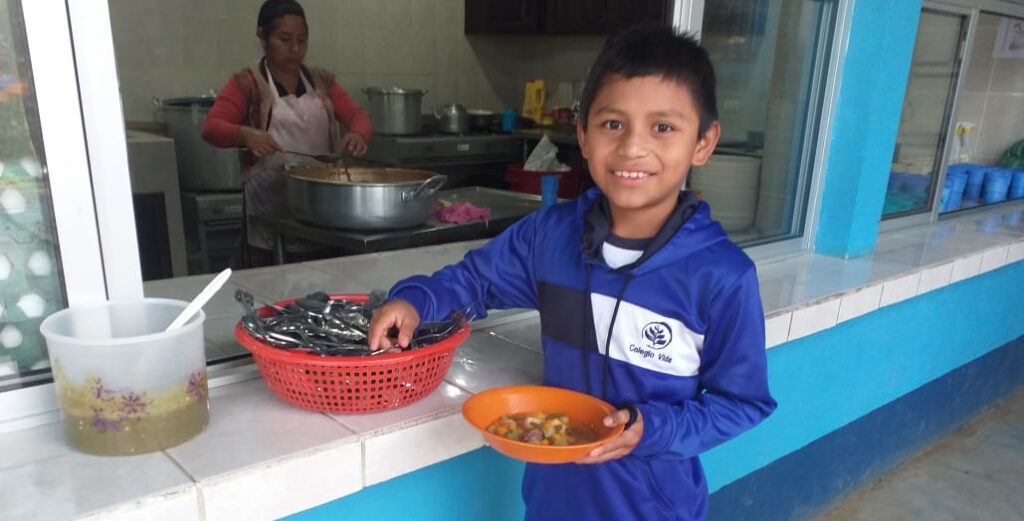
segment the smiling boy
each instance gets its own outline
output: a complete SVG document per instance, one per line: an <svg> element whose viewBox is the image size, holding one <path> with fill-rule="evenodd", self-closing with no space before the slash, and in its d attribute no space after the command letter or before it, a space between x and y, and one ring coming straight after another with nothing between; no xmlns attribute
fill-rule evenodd
<svg viewBox="0 0 1024 521"><path fill-rule="evenodd" d="M694 41L667 28L632 29L609 38L593 66L584 91L577 136L596 187L574 200L534 212L492 241L430 276L414 276L397 283L371 323L370 348L407 345L418 322L439 320L453 310L472 305L478 317L489 309L538 308L545 362L543 384L583 391L615 404L621 408L604 419L607 425L627 424L625 432L576 463L557 465L527 464L523 487L527 520L704 520L708 487L697 455L756 425L776 408L767 386L763 315L754 265L711 218L709 207L683 188L690 167L707 163L719 138L713 69L704 50ZM399 332L396 340L385 337L393 325Z"/></svg>

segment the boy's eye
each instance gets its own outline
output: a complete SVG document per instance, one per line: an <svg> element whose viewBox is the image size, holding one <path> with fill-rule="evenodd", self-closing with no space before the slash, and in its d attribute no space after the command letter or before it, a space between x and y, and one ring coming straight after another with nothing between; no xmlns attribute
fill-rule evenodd
<svg viewBox="0 0 1024 521"><path fill-rule="evenodd" d="M655 125L655 131L659 133L665 133L669 132L673 130L672 126L666 123L659 123Z"/></svg>
<svg viewBox="0 0 1024 521"><path fill-rule="evenodd" d="M613 120L609 120L602 123L602 126L608 129L612 130L616 130L621 129L622 125L621 121Z"/></svg>

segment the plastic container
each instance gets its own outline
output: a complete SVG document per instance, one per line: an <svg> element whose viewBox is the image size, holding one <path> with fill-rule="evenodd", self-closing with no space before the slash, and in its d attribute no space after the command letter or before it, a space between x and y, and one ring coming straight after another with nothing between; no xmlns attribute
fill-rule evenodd
<svg viewBox="0 0 1024 521"><path fill-rule="evenodd" d="M204 313L200 311L182 327L170 332L163 331L185 307L187 302L168 299L147 298L139 301L108 302L97 305L64 309L46 318L39 327L48 347L59 405L65 416L64 423L67 440L73 448L87 453L103 455L128 455L155 451L183 443L201 432L208 424L209 410L206 362L203 334Z"/></svg>
<svg viewBox="0 0 1024 521"><path fill-rule="evenodd" d="M1018 170L1011 170L1012 175L1012 179L1008 195L1008 198L1015 199L1024 197L1024 171Z"/></svg>
<svg viewBox="0 0 1024 521"><path fill-rule="evenodd" d="M400 353L369 356L325 356L297 350L284 350L265 344L247 333L238 322L234 335L241 345L250 351L263 378L273 392L285 401L299 407L317 411L340 413L361 413L381 411L400 407L426 397L440 385L451 364L457 346L469 336L470 328L468 323L463 329L436 343ZM359 303L368 301L367 294L337 294L330 297ZM269 306L259 309L260 315L276 314ZM282 307L299 299L277 302Z"/></svg>
<svg viewBox="0 0 1024 521"><path fill-rule="evenodd" d="M503 132L510 133L516 129L517 117L517 112L513 109L503 109L501 116L501 128Z"/></svg>
<svg viewBox="0 0 1024 521"><path fill-rule="evenodd" d="M1009 190L1011 179L1011 173L1005 169L993 167L986 171L985 182L983 192L983 203L990 204L1006 200Z"/></svg>
<svg viewBox="0 0 1024 521"><path fill-rule="evenodd" d="M580 191L582 179L582 172L576 169L559 172L539 172L523 170L523 164L517 163L508 166L505 180L513 191L538 195L542 195L541 178L546 175L560 175L558 194L558 198L570 199L575 198Z"/></svg>
<svg viewBox="0 0 1024 521"><path fill-rule="evenodd" d="M940 209L943 211L951 211L959 209L961 206L967 180L967 173L961 169L953 169L951 165L944 183L944 204ZM946 193L948 189L948 196Z"/></svg>
<svg viewBox="0 0 1024 521"><path fill-rule="evenodd" d="M981 197L982 190L984 183L986 168L984 165L964 165L964 170L967 174L967 179L963 198L967 200L976 201Z"/></svg>
<svg viewBox="0 0 1024 521"><path fill-rule="evenodd" d="M560 175L545 175L541 177L541 201L542 206L549 206L557 203Z"/></svg>
<svg viewBox="0 0 1024 521"><path fill-rule="evenodd" d="M902 184L902 191L909 194L920 195L926 195L931 184L931 176L923 174L905 174L905 178Z"/></svg>

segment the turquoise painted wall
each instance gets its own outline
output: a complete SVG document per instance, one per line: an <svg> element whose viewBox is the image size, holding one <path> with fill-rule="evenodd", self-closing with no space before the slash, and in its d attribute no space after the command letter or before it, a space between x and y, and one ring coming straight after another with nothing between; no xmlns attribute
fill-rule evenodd
<svg viewBox="0 0 1024 521"><path fill-rule="evenodd" d="M702 456L711 492L764 466L1024 334L1024 261L884 308L819 333L768 349L770 386L779 406L774 414L756 428ZM395 479L288 518L294 521L338 519L427 521L455 519L520 520L523 514L519 488L524 465L485 448Z"/></svg>
<svg viewBox="0 0 1024 521"><path fill-rule="evenodd" d="M850 30L849 45L846 51L825 172L815 249L819 253L846 258L867 254L873 250L878 231L911 61L921 6L921 0L857 0L854 6Z"/></svg>

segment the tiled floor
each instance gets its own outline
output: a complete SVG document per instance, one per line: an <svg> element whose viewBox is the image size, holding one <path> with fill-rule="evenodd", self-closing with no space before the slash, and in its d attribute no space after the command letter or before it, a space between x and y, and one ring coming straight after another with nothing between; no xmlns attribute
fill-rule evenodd
<svg viewBox="0 0 1024 521"><path fill-rule="evenodd" d="M1009 399L927 450L880 480L860 491L814 521L1003 521L1024 520L1024 391L1019 391Z"/></svg>

